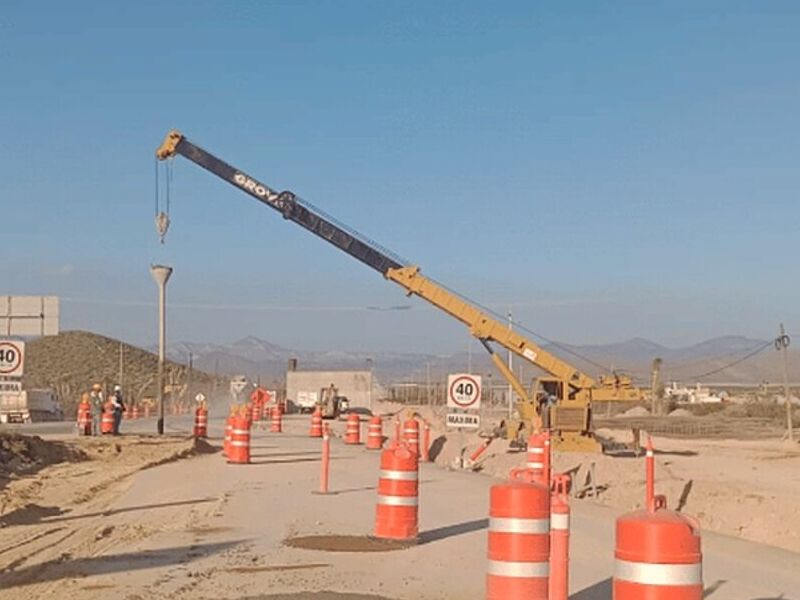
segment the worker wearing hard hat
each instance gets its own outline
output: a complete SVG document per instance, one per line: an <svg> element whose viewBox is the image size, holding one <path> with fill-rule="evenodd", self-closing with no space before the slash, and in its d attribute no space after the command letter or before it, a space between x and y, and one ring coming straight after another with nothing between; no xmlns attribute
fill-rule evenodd
<svg viewBox="0 0 800 600"><path fill-rule="evenodd" d="M114 392L111 400L113 407L114 424L113 433L115 435L119 435L120 424L122 420L122 416L126 409L123 399L121 386L117 384L114 387Z"/></svg>
<svg viewBox="0 0 800 600"><path fill-rule="evenodd" d="M103 410L104 400L103 402L102 386L99 384L93 384L90 396L90 408L92 423L92 435L100 435L100 422Z"/></svg>

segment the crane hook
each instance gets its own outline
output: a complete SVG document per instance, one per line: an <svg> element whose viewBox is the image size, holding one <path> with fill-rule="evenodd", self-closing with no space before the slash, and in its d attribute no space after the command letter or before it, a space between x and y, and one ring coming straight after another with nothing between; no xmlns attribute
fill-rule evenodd
<svg viewBox="0 0 800 600"><path fill-rule="evenodd" d="M160 242L163 245L165 242L165 237L170 225L170 220L169 216L166 212L162 211L156 215L155 220L155 224L156 230L159 236Z"/></svg>

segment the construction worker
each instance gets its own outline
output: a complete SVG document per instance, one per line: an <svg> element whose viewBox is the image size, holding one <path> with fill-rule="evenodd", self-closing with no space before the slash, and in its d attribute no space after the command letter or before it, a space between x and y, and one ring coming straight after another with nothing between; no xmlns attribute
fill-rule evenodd
<svg viewBox="0 0 800 600"><path fill-rule="evenodd" d="M100 420L102 415L104 402L101 385L96 383L92 387L90 395L90 408L92 424L92 435L100 435Z"/></svg>
<svg viewBox="0 0 800 600"><path fill-rule="evenodd" d="M123 413L127 410L126 409L123 399L121 386L117 384L114 387L114 392L111 401L113 405L114 417L114 427L113 434L118 436Z"/></svg>

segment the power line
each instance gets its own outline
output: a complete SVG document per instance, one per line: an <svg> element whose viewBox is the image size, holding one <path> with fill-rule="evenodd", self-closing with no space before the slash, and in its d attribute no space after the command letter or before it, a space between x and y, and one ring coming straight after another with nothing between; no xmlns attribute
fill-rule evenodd
<svg viewBox="0 0 800 600"><path fill-rule="evenodd" d="M745 355L729 363L701 374L684 377L681 379L696 380L701 379L728 369L749 359L764 351L764 350L773 345L773 341L772 340L762 344L762 345Z"/></svg>
<svg viewBox="0 0 800 600"><path fill-rule="evenodd" d="M574 356L606 372L612 371L609 367L601 364L551 339L526 327L519 322L511 319L511 323L519 329L541 340L550 345ZM430 280L438 285L452 294L473 305L500 321L507 320L509 315L502 315L498 312L449 287L441 282L429 277Z"/></svg>

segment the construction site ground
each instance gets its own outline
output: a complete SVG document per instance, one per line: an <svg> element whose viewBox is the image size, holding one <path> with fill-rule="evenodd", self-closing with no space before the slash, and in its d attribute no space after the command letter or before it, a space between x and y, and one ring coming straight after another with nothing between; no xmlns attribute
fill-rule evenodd
<svg viewBox="0 0 800 600"><path fill-rule="evenodd" d="M421 465L420 542L412 547L392 548L368 540L373 526L379 453L333 441L330 495L314 494L318 487L320 440L307 437L308 416L286 416L282 435L254 430L251 465L228 465L215 449L221 444L222 419L211 418L209 444L195 445L189 436L191 417L168 418L168 435L161 439L145 433L156 429L152 419L124 423L126 435L109 439L80 439L47 427L46 440L64 441L71 450L61 463L27 466L0 482L0 598L115 598L133 600L156 598L291 598L443 600L483 597L489 487L512 466L521 466L525 456L505 453L502 442L491 446L481 474L446 469L465 446L470 452L478 445L477 435L450 433L437 442L437 464ZM693 482L682 509L699 516L704 525L738 510L743 537L756 527L773 527L766 515L780 510L778 530L798 530L798 505L776 500L797 492L797 452L771 443L747 442L655 440L664 453L658 456L659 491L667 494L674 508L678 491L685 495L687 477ZM570 575L573 600L609 600L613 567L614 521L618 514L642 502L642 459L593 455L558 455L555 467L564 470L580 465L579 480L594 461L599 496L574 501ZM703 534L705 598L732 600L800 600L800 555L791 535L775 537L788 550L706 530ZM700 500L716 488L716 508ZM435 418L431 415L435 441L443 436ZM333 429L340 435L345 423L336 422Z"/></svg>

